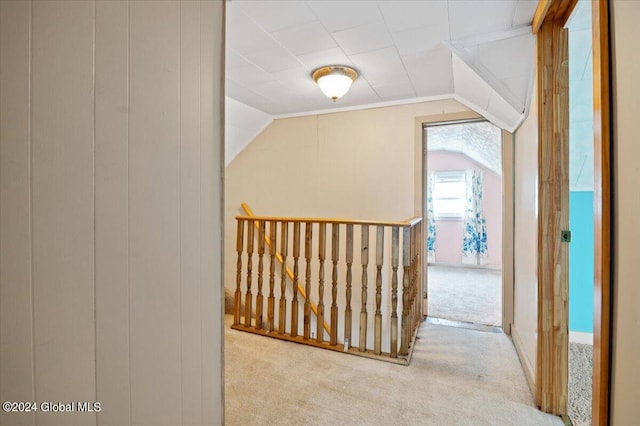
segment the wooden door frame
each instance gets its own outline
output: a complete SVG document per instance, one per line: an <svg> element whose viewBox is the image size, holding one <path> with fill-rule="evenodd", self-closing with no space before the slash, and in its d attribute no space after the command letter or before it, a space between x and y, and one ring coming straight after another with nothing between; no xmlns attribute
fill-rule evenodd
<svg viewBox="0 0 640 426"><path fill-rule="evenodd" d="M501 321L502 330L506 335L511 335L511 328L514 321L514 275L513 271L514 259L514 243L513 178L514 169L513 156L514 135L502 129L501 133L502 165L502 189L503 193L502 204L502 268L501 291L502 302ZM415 141L415 152L422 154L416 157L415 169L420 174L415 176L415 186L414 203L421 209L414 214L423 216L423 223L427 223L427 212L424 188L428 173L427 166L427 142L424 136L424 127L431 125L444 125L464 122L489 121L484 117L474 111L470 111L415 117L414 121ZM423 267L423 294L428 293L428 283L427 279L428 267ZM428 299L424 299L425 307L423 311L423 316L428 316ZM423 250L423 265L427 265L427 252ZM424 235L426 245L426 231Z"/></svg>
<svg viewBox="0 0 640 426"><path fill-rule="evenodd" d="M593 398L592 407L592 424L597 425L605 425L609 423L611 328L610 316L611 312L611 244L610 215L611 207L610 154L611 126L610 77L609 0L597 0L592 2L593 77L594 145L594 318ZM540 38L539 30L545 25L563 28L578 0L540 0L533 21L533 32ZM556 393L558 382L548 375L536 373L536 401L540 406L543 389L551 390L551 399L562 402ZM544 339L538 338L538 361L557 363L563 354L552 351L546 351ZM566 101L539 108L539 122L545 122L548 114L566 113L556 108L569 108ZM552 313L545 309L539 298L538 308L539 326L552 320ZM566 402L564 407L544 407L557 414L566 414ZM539 83L544 58L537 57L538 79ZM551 56L552 62L562 58L555 56ZM544 277L544 271L539 269L539 277ZM542 247L539 245L539 259L542 255ZM552 291L563 291L551 286ZM544 288L543 283L539 283L539 288ZM539 193L544 189L539 185ZM541 132L539 138L545 137ZM541 211L539 217L546 213ZM563 160L568 163L568 157ZM544 267L539 262L539 268ZM555 245L561 244L556 240ZM540 209L544 205L539 203ZM536 370L540 369L539 363ZM543 103L539 98L539 104Z"/></svg>

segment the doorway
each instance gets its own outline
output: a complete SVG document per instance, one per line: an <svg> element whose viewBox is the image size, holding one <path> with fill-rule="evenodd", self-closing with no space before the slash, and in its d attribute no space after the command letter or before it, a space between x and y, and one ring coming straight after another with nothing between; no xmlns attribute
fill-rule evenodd
<svg viewBox="0 0 640 426"><path fill-rule="evenodd" d="M423 126L423 139L426 149L424 181L427 228L427 297L429 301L429 318L456 323L461 326L485 326L498 328L502 326L502 228L502 131L486 120L468 121L427 124Z"/></svg>
<svg viewBox="0 0 640 426"><path fill-rule="evenodd" d="M569 344L568 415L575 426L591 425L593 368L593 313L594 287L593 283L594 269L594 168L593 131L593 70L591 54L592 50L592 13L590 1L579 0L567 23L568 35L569 86L569 226L572 233L572 241L569 252Z"/></svg>

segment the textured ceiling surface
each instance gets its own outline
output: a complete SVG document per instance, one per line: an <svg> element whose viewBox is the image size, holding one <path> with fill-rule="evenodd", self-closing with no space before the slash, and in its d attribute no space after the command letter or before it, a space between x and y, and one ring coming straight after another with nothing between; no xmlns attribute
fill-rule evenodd
<svg viewBox="0 0 640 426"><path fill-rule="evenodd" d="M227 126L236 126L227 133L228 152L238 153L272 118L310 113L450 97L475 110L500 127L513 132L527 114L533 84L535 39L529 26L539 0L444 0L376 1L234 0L227 2L226 93L238 106L227 114ZM590 6L589 0L580 0L569 23L570 89L570 183L573 188L590 189L593 185L592 100ZM311 78L313 69L330 64L355 66L361 74L347 94L335 104L324 96ZM489 147L475 153L467 147L470 156L477 155L476 161L490 164ZM256 120L245 120L232 114L252 109Z"/></svg>
<svg viewBox="0 0 640 426"><path fill-rule="evenodd" d="M489 122L483 121L445 125L429 126L425 127L425 135L428 151L439 151L456 152L461 153L499 175L501 175L502 170L501 159L501 130Z"/></svg>
<svg viewBox="0 0 640 426"><path fill-rule="evenodd" d="M461 95L464 104L467 96L480 98L480 102L468 102L473 107L494 109L494 115L500 119L504 113L522 115L528 100L533 73L533 37L528 29L537 5L537 0L508 0L338 1L257 1L235 0L227 3L227 95L237 100L274 116L413 99L453 96L465 82L456 80L454 73L454 56L459 55L489 86L480 88L474 87ZM323 95L310 77L313 69L330 64L353 65L361 74L348 94L334 104ZM493 100L489 99L494 88Z"/></svg>
<svg viewBox="0 0 640 426"><path fill-rule="evenodd" d="M574 189L593 189L594 181L593 132L593 102L591 22L591 2L587 0L580 0L573 13L567 26L569 31L569 71L570 141L570 157L569 172L570 186Z"/></svg>

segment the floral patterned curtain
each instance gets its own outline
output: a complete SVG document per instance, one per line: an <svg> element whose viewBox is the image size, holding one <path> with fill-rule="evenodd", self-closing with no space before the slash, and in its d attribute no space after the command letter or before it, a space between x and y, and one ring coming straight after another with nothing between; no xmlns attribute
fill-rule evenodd
<svg viewBox="0 0 640 426"><path fill-rule="evenodd" d="M483 265L487 264L488 256L486 223L483 212L483 176L481 170L466 170L466 205L464 219L464 233L462 263L464 264Z"/></svg>
<svg viewBox="0 0 640 426"><path fill-rule="evenodd" d="M427 261L431 263L435 262L435 249L436 231L434 214L433 207L433 198L432 191L435 180L435 174L430 172L427 182L427 221Z"/></svg>

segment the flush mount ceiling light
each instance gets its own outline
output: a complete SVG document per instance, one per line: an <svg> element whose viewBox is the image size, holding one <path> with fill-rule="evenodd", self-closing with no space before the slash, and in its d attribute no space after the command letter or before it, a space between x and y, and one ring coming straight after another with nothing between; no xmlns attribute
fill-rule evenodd
<svg viewBox="0 0 640 426"><path fill-rule="evenodd" d="M331 98L334 102L346 94L350 88L353 82L357 79L358 75L357 71L355 69L345 66L333 65L335 66L326 66L318 69L313 72L312 75L313 80L318 84L321 90L327 97Z"/></svg>

